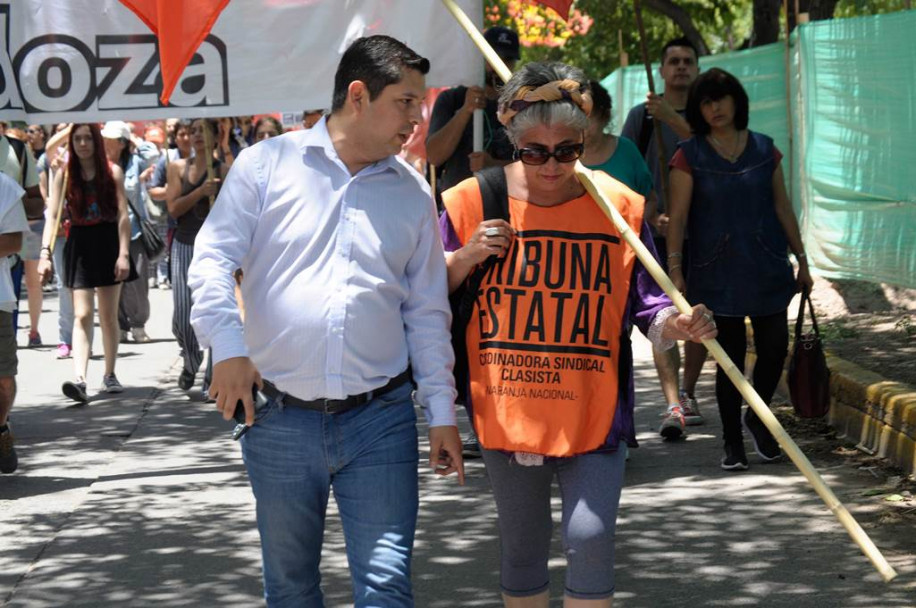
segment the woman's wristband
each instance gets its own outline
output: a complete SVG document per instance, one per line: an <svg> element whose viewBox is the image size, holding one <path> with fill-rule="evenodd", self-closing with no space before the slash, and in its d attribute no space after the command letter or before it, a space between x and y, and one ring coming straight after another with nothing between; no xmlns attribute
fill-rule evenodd
<svg viewBox="0 0 916 608"><path fill-rule="evenodd" d="M668 260L669 259L676 258L682 258L683 256L681 252L672 252L667 255Z"/></svg>
<svg viewBox="0 0 916 608"><path fill-rule="evenodd" d="M669 269L669 274L674 271L682 269L682 265L678 264L677 265L671 266Z"/></svg>

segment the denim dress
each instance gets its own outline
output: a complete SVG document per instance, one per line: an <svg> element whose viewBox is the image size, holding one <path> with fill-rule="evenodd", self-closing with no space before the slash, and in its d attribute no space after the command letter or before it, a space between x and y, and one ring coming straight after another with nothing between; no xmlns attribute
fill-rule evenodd
<svg viewBox="0 0 916 608"><path fill-rule="evenodd" d="M693 303L703 303L718 315L739 317L772 315L786 309L796 289L792 266L788 258L788 244L784 230L776 215L772 179L776 166L775 147L771 138L749 130L746 149L733 164L720 156L704 138L694 137L681 144L680 148L692 170L693 188L687 227L690 266L687 275L687 299Z"/></svg>

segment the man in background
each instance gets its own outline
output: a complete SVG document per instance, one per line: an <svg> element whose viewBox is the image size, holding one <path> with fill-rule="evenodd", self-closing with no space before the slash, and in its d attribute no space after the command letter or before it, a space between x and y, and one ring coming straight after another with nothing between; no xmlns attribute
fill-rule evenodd
<svg viewBox="0 0 916 608"><path fill-rule="evenodd" d="M666 168L677 149L677 144L691 136L691 130L684 115L690 88L699 73L697 50L689 39L683 37L669 41L662 49L660 73L665 88L662 94L648 93L646 102L633 107L627 117L621 135L630 139L636 143L652 173L658 202L658 210L646 210L661 264L667 274L669 264L680 264L686 271L689 261L684 253L674 253L669 261L666 244L668 218L666 205L668 193L662 185L663 168L659 163L658 141L654 130L659 124L664 144L664 160ZM679 392L678 383L680 356L678 345L666 351L652 350L661 386L668 405L659 428L661 436L671 441L685 435L685 426L704 423L694 395L695 388L706 357L706 349L701 343L686 342L683 390Z"/></svg>

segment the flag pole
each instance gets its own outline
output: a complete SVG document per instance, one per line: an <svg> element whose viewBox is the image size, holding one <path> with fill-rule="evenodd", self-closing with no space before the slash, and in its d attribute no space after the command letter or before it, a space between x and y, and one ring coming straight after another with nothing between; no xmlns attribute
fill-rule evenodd
<svg viewBox="0 0 916 608"><path fill-rule="evenodd" d="M59 202L54 224L52 226L51 238L48 245L49 249L49 255L53 258L53 252L56 245L57 236L59 231L60 225L62 219L63 209L65 205L64 198L68 187L69 177L69 162L66 167L60 192L58 196Z"/></svg>
<svg viewBox="0 0 916 608"><path fill-rule="evenodd" d="M843 526L851 537L877 570L885 582L891 581L897 574L855 519L839 500L804 454L788 434L742 373L731 360L715 339L702 340L704 344L760 419L768 428L782 448ZM691 314L692 310L689 303L677 289L656 260L616 208L601 190L597 188L592 178L592 172L577 161L575 171L577 177L634 251L640 261L670 298L681 314ZM505 82L511 77L511 72L454 0L441 0L471 38L493 68Z"/></svg>
<svg viewBox="0 0 916 608"><path fill-rule="evenodd" d="M204 118L204 135L206 154L206 172L208 181L212 181L214 178L214 172L213 151L212 147L213 141L213 135L211 131L209 119ZM215 202L215 195L209 195L209 206L212 208Z"/></svg>
<svg viewBox="0 0 916 608"><path fill-rule="evenodd" d="M667 157L667 153L661 128L662 124L658 117L653 115L654 129L654 136L656 141L661 191L659 195L665 210L669 211L669 173ZM647 41L643 19L640 0L634 0L634 10L640 42L640 49L647 76L649 89L652 94L656 93L655 84L648 52Z"/></svg>

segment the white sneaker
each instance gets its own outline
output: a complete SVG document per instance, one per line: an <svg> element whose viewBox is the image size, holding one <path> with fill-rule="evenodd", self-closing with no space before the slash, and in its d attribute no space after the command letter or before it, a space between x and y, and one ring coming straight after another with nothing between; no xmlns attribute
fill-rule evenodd
<svg viewBox="0 0 916 608"><path fill-rule="evenodd" d="M129 342L129 332L125 330L120 330L120 335L119 342L123 344Z"/></svg>
<svg viewBox="0 0 916 608"><path fill-rule="evenodd" d="M143 327L131 328L131 336L134 342L139 343L147 343L151 341L151 339L145 331Z"/></svg>

